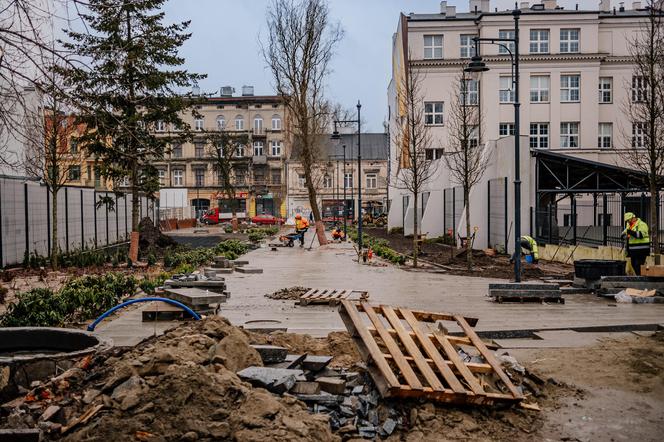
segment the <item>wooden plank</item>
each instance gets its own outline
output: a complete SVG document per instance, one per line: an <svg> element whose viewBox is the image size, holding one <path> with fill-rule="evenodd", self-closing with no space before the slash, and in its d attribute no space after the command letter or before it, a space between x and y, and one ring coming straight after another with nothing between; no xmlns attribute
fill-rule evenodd
<svg viewBox="0 0 664 442"><path fill-rule="evenodd" d="M424 377L432 388L436 391L444 391L446 390L429 365L424 361L424 357L413 340L408 332L404 328L392 307L385 305L379 306L382 310L383 314L391 324L393 328L397 331L399 337L409 353L415 359L415 363Z"/></svg>
<svg viewBox="0 0 664 442"><path fill-rule="evenodd" d="M480 353L485 360L494 370L498 376L508 389L515 399L523 399L523 397L515 387L502 369L501 365L494 355L486 346L462 316L455 316L456 319L459 325L470 340Z"/></svg>
<svg viewBox="0 0 664 442"><path fill-rule="evenodd" d="M484 390L468 367L464 364L456 350L451 343L447 340L447 336L436 333L434 333L435 338L442 347L447 357L453 364L466 381L475 394L483 394Z"/></svg>
<svg viewBox="0 0 664 442"><path fill-rule="evenodd" d="M432 312L417 310L411 310L411 313L420 321L435 322L440 320L447 321L456 321L455 317L460 316L449 313ZM479 318L464 317L467 323L473 327L477 324Z"/></svg>
<svg viewBox="0 0 664 442"><path fill-rule="evenodd" d="M407 383L413 388L418 389L422 389L423 387L417 376L399 348L398 344L394 340L390 334L386 330L383 324L371 305L365 305L364 310L370 320L373 324L378 334L381 338L390 353L391 357L394 361L404 377Z"/></svg>
<svg viewBox="0 0 664 442"><path fill-rule="evenodd" d="M436 347L428 337L422 332L418 321L408 309L400 308L399 310L404 318L416 335L425 351L434 362L437 368L451 389L456 393L468 393L464 386L460 383L456 376L448 366Z"/></svg>
<svg viewBox="0 0 664 442"><path fill-rule="evenodd" d="M389 387L399 387L400 383L392 371L387 361L384 357L382 352L373 338L365 326L360 316L358 311L353 303L348 301L342 301L342 306L352 323L354 327L356 334L359 335L366 346L370 354L374 364L379 368Z"/></svg>
<svg viewBox="0 0 664 442"><path fill-rule="evenodd" d="M493 369L490 365L481 363L475 363L469 362L464 364L471 372L482 373L492 373ZM426 358L425 357L425 361L431 365L435 364L432 359ZM454 364L450 361L446 361L447 365L451 368L455 368ZM413 357L407 356L403 357L408 361L414 361ZM393 359L391 355L385 354L384 353L384 357L389 360Z"/></svg>
<svg viewBox="0 0 664 442"><path fill-rule="evenodd" d="M471 342L468 338L464 337L447 335L448 339L451 343L472 346ZM387 332L393 335L397 334L396 330L390 328L386 328ZM430 338L434 338L434 333L429 333L426 335ZM376 331L376 329L372 327L368 327L369 331ZM411 336L415 336L415 332L408 332Z"/></svg>

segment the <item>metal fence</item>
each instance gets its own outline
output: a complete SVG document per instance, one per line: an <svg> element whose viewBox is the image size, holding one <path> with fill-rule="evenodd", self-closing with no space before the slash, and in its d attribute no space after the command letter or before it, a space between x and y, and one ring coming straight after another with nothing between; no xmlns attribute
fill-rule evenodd
<svg viewBox="0 0 664 442"><path fill-rule="evenodd" d="M167 208L159 208L159 220L163 221L171 219L179 220L183 220L199 218L196 215L196 210L195 206L185 206L187 207Z"/></svg>
<svg viewBox="0 0 664 442"><path fill-rule="evenodd" d="M502 248L506 251L506 246L509 235L508 222L508 184L507 177L488 180L487 185L487 227L488 245L492 248Z"/></svg>
<svg viewBox="0 0 664 442"><path fill-rule="evenodd" d="M648 223L651 231L655 228L650 222L650 196L644 193L636 194L601 194L558 195L546 204L541 205L535 212L535 237L538 242L544 242L550 244L578 244L592 246L610 245L620 247L624 244L621 234L624 228L623 216L624 212L634 212L640 218ZM664 195L660 195L660 199L658 203L659 217L659 239L660 245L664 246Z"/></svg>
<svg viewBox="0 0 664 442"><path fill-rule="evenodd" d="M456 187L443 189L443 210L444 232L447 233L451 228L454 232L460 221L462 212L464 208L463 205L463 189L460 185Z"/></svg>
<svg viewBox="0 0 664 442"><path fill-rule="evenodd" d="M66 252L87 248L100 247L126 241L132 229L131 208L132 197L128 194L117 195L113 192L99 191L90 188L64 187L58 193L58 244L61 251ZM11 177L0 177L0 267L23 263L26 253L41 256L50 256L53 244L51 224L52 204L51 197L46 186L34 181ZM141 216L156 220L157 204L146 197L140 197ZM111 198L115 204L98 204L101 198Z"/></svg>

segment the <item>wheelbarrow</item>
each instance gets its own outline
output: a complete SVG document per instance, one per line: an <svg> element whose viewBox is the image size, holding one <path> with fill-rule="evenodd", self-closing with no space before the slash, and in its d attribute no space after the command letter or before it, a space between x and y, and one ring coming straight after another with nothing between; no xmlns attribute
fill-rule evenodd
<svg viewBox="0 0 664 442"><path fill-rule="evenodd" d="M279 239L284 247L294 247L294 242L303 238L305 233L308 230L306 229L300 231L291 233L284 235L280 235Z"/></svg>

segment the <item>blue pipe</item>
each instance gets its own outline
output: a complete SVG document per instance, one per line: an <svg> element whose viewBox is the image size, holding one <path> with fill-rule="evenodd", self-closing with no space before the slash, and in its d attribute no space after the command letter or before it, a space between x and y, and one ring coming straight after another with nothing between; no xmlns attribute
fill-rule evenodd
<svg viewBox="0 0 664 442"><path fill-rule="evenodd" d="M141 298L129 300L118 305L110 309L97 318L96 320L87 327L87 331L94 331L95 327L104 319L117 310L129 305L140 302L160 301L165 302L170 304L181 308L192 316L195 320L201 320L201 317L195 312L185 305L177 301L171 299L159 297L149 297L145 298Z"/></svg>

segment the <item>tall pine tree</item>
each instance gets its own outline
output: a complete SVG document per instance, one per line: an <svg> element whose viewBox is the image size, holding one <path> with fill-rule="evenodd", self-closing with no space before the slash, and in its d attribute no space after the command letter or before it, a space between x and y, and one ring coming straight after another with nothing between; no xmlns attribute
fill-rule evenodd
<svg viewBox="0 0 664 442"><path fill-rule="evenodd" d="M182 67L184 59L178 55L178 49L192 35L185 32L189 25L189 21L168 25L163 24L165 14L159 10L167 0L89 0L87 10L82 17L90 32L67 31L69 39L62 44L80 59L81 65L64 70L63 75L77 91L77 102L81 108L81 119L89 129L82 142L90 154L97 160L99 172L106 178L116 181L128 177L132 195L132 231L137 231L140 213L139 196L142 192L151 193L158 189L158 173L152 162L162 159L170 143L184 139L190 135L189 126L182 119L185 110L192 105L192 98L182 95L176 90L189 87L204 76L187 72ZM174 130L161 134L155 134L157 123Z"/></svg>

